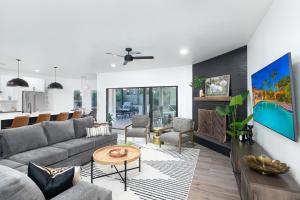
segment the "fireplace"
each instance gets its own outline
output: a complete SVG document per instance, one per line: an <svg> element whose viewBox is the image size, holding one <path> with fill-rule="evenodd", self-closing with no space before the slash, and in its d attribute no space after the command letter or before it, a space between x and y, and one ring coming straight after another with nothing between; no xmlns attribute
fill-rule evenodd
<svg viewBox="0 0 300 200"><path fill-rule="evenodd" d="M217 114L216 111L212 110L202 109L198 109L198 129L196 134L199 136L206 136L215 140L219 142L220 143L225 143L226 141L226 117L222 117Z"/></svg>

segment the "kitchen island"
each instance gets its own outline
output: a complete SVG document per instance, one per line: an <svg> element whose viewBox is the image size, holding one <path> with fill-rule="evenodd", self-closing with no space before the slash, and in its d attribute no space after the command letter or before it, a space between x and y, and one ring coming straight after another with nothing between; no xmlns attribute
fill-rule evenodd
<svg viewBox="0 0 300 200"><path fill-rule="evenodd" d="M34 124L39 114L50 113L51 115L51 121L54 120L52 121L56 120L56 116L60 113L63 112L67 112L69 113L69 117L70 119L74 111L41 111L39 112L28 113L16 112L12 112L0 113L0 128L2 129L5 127L9 127L12 123L13 119L18 116L29 116L30 118L29 124Z"/></svg>

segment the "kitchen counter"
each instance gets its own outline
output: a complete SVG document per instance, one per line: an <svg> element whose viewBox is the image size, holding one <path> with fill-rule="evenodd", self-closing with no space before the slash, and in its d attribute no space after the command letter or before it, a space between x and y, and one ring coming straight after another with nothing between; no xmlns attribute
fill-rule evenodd
<svg viewBox="0 0 300 200"><path fill-rule="evenodd" d="M7 124L6 122L11 121L16 117L19 116L29 116L32 120L32 118L36 118L39 114L48 113L50 113L52 117L53 116L57 115L62 112L66 112L70 113L70 114L74 112L75 111L42 111L38 112L34 112L30 114L30 113L15 112L5 113L0 113L0 127L2 127L2 124L5 122L5 124Z"/></svg>

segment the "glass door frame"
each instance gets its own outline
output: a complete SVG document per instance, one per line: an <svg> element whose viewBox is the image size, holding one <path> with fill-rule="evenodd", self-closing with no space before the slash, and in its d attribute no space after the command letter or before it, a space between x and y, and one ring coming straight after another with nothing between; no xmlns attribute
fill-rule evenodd
<svg viewBox="0 0 300 200"><path fill-rule="evenodd" d="M108 99L109 101L109 90L112 89L121 89L122 93L122 103L123 101L123 90L126 89L143 89L143 114L147 113L146 112L147 105L145 104L146 100L146 89L149 89L149 108L150 126L150 130L153 131L153 125L152 127L153 121L153 114L152 110L153 106L152 100L153 96L153 88L157 88L161 87L165 88L168 87L172 87L176 88L176 112L175 117L178 117L178 86L145 86L143 87L126 87L110 88L106 88L106 116L107 118L109 107Z"/></svg>

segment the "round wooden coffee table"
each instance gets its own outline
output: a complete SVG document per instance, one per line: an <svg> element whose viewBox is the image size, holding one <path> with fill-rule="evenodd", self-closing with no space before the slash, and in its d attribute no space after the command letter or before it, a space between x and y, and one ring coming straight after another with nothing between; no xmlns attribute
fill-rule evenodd
<svg viewBox="0 0 300 200"><path fill-rule="evenodd" d="M124 189L126 192L127 188L127 171L135 169L139 169L139 173L141 170L141 154L140 149L134 146L124 145L111 145L113 146L109 146L98 149L93 153L91 160L91 182L92 184L94 179L112 175L115 174L119 174L120 177L124 183ZM102 175L100 176L94 176L93 172L94 162L104 165L110 165L115 168L116 172L111 173ZM110 151L116 148L123 148L127 150L128 152L126 156L120 157L111 157L109 154ZM127 168L127 164L136 160L138 159L139 161L138 167L134 167L129 169ZM124 170L120 170L115 166L118 165L124 165ZM121 172L124 172L124 178L121 173Z"/></svg>

